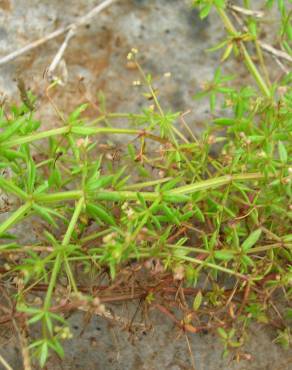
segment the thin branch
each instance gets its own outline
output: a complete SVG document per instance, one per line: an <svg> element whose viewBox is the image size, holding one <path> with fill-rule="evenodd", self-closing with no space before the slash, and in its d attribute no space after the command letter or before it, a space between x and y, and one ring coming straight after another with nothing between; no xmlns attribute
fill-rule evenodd
<svg viewBox="0 0 292 370"><path fill-rule="evenodd" d="M5 64L15 59L19 56L26 53L59 36L73 29L83 25L89 22L92 18L98 14L103 10L118 0L105 0L105 1L93 8L90 12L79 18L76 22L72 23L53 32L44 37L29 44L20 49L13 52L0 59L0 66ZM60 51L61 47L59 50Z"/></svg>
<svg viewBox="0 0 292 370"><path fill-rule="evenodd" d="M0 353L0 362L6 370L13 370L13 369L1 355Z"/></svg>
<svg viewBox="0 0 292 370"><path fill-rule="evenodd" d="M288 68L286 68L286 67L280 60L280 59L273 55L273 57L278 65L279 65L280 69L287 75L289 72Z"/></svg>
<svg viewBox="0 0 292 370"><path fill-rule="evenodd" d="M273 55L278 58L284 59L289 62L292 63L292 57L287 53L281 50L275 48L271 46L270 45L263 42L259 41L259 44L263 50Z"/></svg>
<svg viewBox="0 0 292 370"><path fill-rule="evenodd" d="M61 28L46 36L45 37L31 43L18 50L15 51L0 59L0 66L5 64L17 58L17 57L30 51L55 38L56 38L66 32L69 28L69 27L70 26Z"/></svg>
<svg viewBox="0 0 292 370"><path fill-rule="evenodd" d="M240 7L232 4L228 4L228 8L229 8L238 13L242 14L246 16L252 16L258 18L263 18L264 16L264 12L262 11L253 10Z"/></svg>
<svg viewBox="0 0 292 370"><path fill-rule="evenodd" d="M64 42L63 42L53 60L48 68L45 73L46 78L51 82L55 80L55 76L53 76L53 74L57 66L61 60L66 49L69 43L70 39L74 37L76 33L76 26L73 26L66 35Z"/></svg>

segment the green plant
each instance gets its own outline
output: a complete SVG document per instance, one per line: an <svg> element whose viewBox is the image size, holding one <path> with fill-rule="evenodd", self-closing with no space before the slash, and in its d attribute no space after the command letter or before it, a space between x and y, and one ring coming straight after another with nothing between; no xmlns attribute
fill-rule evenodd
<svg viewBox="0 0 292 370"><path fill-rule="evenodd" d="M184 280L193 298L181 327L192 332L208 329L217 331L224 342L225 351L239 347L245 342L234 340L235 334L242 338L251 319L274 324L272 312L277 305L272 294L279 289L283 292L283 305L291 299L291 249L292 245L291 222L291 163L292 103L291 74L287 74L281 81L271 84L260 73L244 42L254 42L256 53L261 53L256 44L258 34L238 34L228 17L224 1L199 0L193 2L201 8L201 16L206 17L213 4L228 31L228 39L219 45L227 47L222 60L227 60L232 51L243 59L259 90L252 86L234 87L230 76L225 77L218 68L214 78L196 98L210 95L210 106L214 116L210 125L200 138L194 137L187 125L180 131L175 124L179 115L164 111L155 93L151 76L145 74L138 61L135 48L128 56L140 70L147 96L151 96L156 105L145 108L141 114L109 113L105 110L101 116L91 122L86 119L86 104L80 106L67 117L59 114L61 127L40 131L41 123L34 119L34 105L26 101L33 96L27 94L22 106L2 107L0 114L0 168L5 176L0 177L0 189L6 194L5 210L10 212L0 225L0 255L5 264L1 279L14 278L9 294L17 306L15 320L22 316L30 326L40 323L41 338L32 339L29 348L34 350L43 367L51 350L63 357L61 340L72 336L63 315L66 310L82 307L93 313L105 315L102 292L95 297L78 281L79 272L109 275L109 284L134 261L149 268L149 261L155 261L155 270L170 272L175 280ZM39 220L35 239L27 244L20 239L13 227L33 218ZM123 135L123 159L116 160L113 147L104 141L108 136ZM153 305L163 288L145 287L141 295L149 305ZM281 39L283 44L290 39L290 28L286 23L288 15L279 0L282 17ZM285 318L279 314L277 324L283 330L276 341L286 342ZM234 280L233 289L227 291L220 282L222 275ZM204 278L213 288L196 290L197 281ZM31 302L30 295L44 287L44 291L35 302ZM116 127L121 119L128 119L130 129ZM222 96L221 116L216 111L218 94ZM204 326L204 318L211 312L210 321ZM167 307L157 306L173 318ZM131 173L140 179L133 183ZM256 24L256 19L249 18L249 24ZM217 146L217 155L213 155L213 146ZM154 173L160 175L153 181Z"/></svg>

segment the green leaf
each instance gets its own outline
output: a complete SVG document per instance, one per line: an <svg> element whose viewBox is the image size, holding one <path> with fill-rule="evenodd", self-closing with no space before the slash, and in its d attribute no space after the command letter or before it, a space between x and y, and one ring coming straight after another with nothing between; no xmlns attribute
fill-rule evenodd
<svg viewBox="0 0 292 370"><path fill-rule="evenodd" d="M214 77L214 83L218 84L221 80L222 72L220 67L219 67L215 70Z"/></svg>
<svg viewBox="0 0 292 370"><path fill-rule="evenodd" d="M185 213L180 217L180 221L183 222L187 221L188 220L192 217L193 217L195 212L193 211L189 211Z"/></svg>
<svg viewBox="0 0 292 370"><path fill-rule="evenodd" d="M220 337L224 339L228 339L228 335L224 329L219 327L217 330L218 333Z"/></svg>
<svg viewBox="0 0 292 370"><path fill-rule="evenodd" d="M38 314L40 311L40 309L39 308L35 308L27 306L26 305L21 303L17 305L17 310L20 312L24 312L29 314L34 315Z"/></svg>
<svg viewBox="0 0 292 370"><path fill-rule="evenodd" d="M41 312L35 315L31 318L28 320L28 324L31 324L29 325L36 323L36 322L41 320L43 318L44 314L44 312Z"/></svg>
<svg viewBox="0 0 292 370"><path fill-rule="evenodd" d="M48 181L49 186L56 186L54 187L59 188L61 186L62 180L61 173L57 167L54 167L51 172Z"/></svg>
<svg viewBox="0 0 292 370"><path fill-rule="evenodd" d="M289 235L285 235L283 238L283 241L289 243L287 242L292 242L292 234L287 234Z"/></svg>
<svg viewBox="0 0 292 370"><path fill-rule="evenodd" d="M244 241L241 247L244 252L246 252L256 244L260 237L262 233L262 230L260 229L258 229L256 230L250 234L248 238Z"/></svg>
<svg viewBox="0 0 292 370"><path fill-rule="evenodd" d="M251 136L247 136L247 139L252 143L260 143L265 140L265 136L261 135L249 135Z"/></svg>
<svg viewBox="0 0 292 370"><path fill-rule="evenodd" d="M28 349L32 349L36 347L40 347L44 341L43 339L39 339L41 340L37 340L33 341L30 345L29 343Z"/></svg>
<svg viewBox="0 0 292 370"><path fill-rule="evenodd" d="M30 195L33 192L34 188L34 186L36 178L36 168L35 164L31 158L27 163L27 185L28 189L27 190Z"/></svg>
<svg viewBox="0 0 292 370"><path fill-rule="evenodd" d="M175 223L173 224L179 225L180 223L180 222L175 213L173 209L169 208L166 204L162 204L161 206L165 215L166 215L169 221Z"/></svg>
<svg viewBox="0 0 292 370"><path fill-rule="evenodd" d="M215 251L214 253L214 257L220 260L227 261L231 260L234 256L234 255L231 251L227 250L221 250L219 251Z"/></svg>
<svg viewBox="0 0 292 370"><path fill-rule="evenodd" d="M86 208L89 215L93 217L94 219L98 219L102 221L107 224L112 225L110 226L115 226L116 224L115 220L111 214L100 205L91 204L87 204Z"/></svg>
<svg viewBox="0 0 292 370"><path fill-rule="evenodd" d="M110 183L111 184L114 178L114 175L103 176L98 178L97 179L95 174L94 176L87 181L86 186L89 191L93 191L98 189L107 187Z"/></svg>
<svg viewBox="0 0 292 370"><path fill-rule="evenodd" d="M203 213L199 207L195 205L193 208L194 212L194 217L196 217L199 221L204 222L205 222L205 218Z"/></svg>
<svg viewBox="0 0 292 370"><path fill-rule="evenodd" d="M27 157L24 154L19 151L7 149L2 149L0 152L1 155L11 161L17 159L24 159Z"/></svg>
<svg viewBox="0 0 292 370"><path fill-rule="evenodd" d="M0 133L0 142L2 142L6 140L19 130L24 123L26 119L26 116L22 116L12 123L9 122L9 126L5 128L3 132Z"/></svg>
<svg viewBox="0 0 292 370"><path fill-rule="evenodd" d="M234 328L233 328L229 331L228 335L228 338L231 339L234 337L235 333L236 333Z"/></svg>
<svg viewBox="0 0 292 370"><path fill-rule="evenodd" d="M292 308L287 308L287 309L285 313L285 318L290 321L292 320Z"/></svg>
<svg viewBox="0 0 292 370"><path fill-rule="evenodd" d="M274 4L275 0L266 0L266 4L265 5L268 9L272 8L272 7Z"/></svg>
<svg viewBox="0 0 292 370"><path fill-rule="evenodd" d="M209 91L201 91L197 93L193 96L194 101L195 100L198 100L203 98L207 96L209 93Z"/></svg>
<svg viewBox="0 0 292 370"><path fill-rule="evenodd" d="M178 177L179 178L175 178L169 181L161 186L161 191L167 191L172 189L175 188L175 187L182 179Z"/></svg>
<svg viewBox="0 0 292 370"><path fill-rule="evenodd" d="M224 9L225 7L225 0L214 0L214 4L219 8Z"/></svg>
<svg viewBox="0 0 292 370"><path fill-rule="evenodd" d="M221 62L223 62L228 59L233 49L233 46L231 42L226 48L222 57L221 58Z"/></svg>
<svg viewBox="0 0 292 370"><path fill-rule="evenodd" d="M201 19L202 19L206 18L211 10L212 6L212 4L208 4L204 5L201 9L199 14Z"/></svg>
<svg viewBox="0 0 292 370"><path fill-rule="evenodd" d="M52 338L49 342L48 345L49 343L50 348L52 348L59 356L59 357L63 359L64 357L64 350L60 343L56 338Z"/></svg>
<svg viewBox="0 0 292 370"><path fill-rule="evenodd" d="M58 314L57 314L50 312L50 317L55 320L62 323L65 327L66 325L67 324L65 319L61 316Z"/></svg>
<svg viewBox="0 0 292 370"><path fill-rule="evenodd" d="M51 225L55 227L56 228L58 228L58 226L53 218L49 213L53 211L48 208L44 207L35 204L34 203L33 208L39 215L40 216Z"/></svg>
<svg viewBox="0 0 292 370"><path fill-rule="evenodd" d="M86 103L79 106L79 107L70 114L68 120L69 122L73 122L77 120L82 112L86 110L88 106L88 104Z"/></svg>
<svg viewBox="0 0 292 370"><path fill-rule="evenodd" d="M9 239L11 240L19 238L15 235L7 232L6 233L2 233L0 236L0 238L5 239ZM2 245L1 244L0 249L4 246ZM9 243L13 245L14 244L16 243ZM7 249L7 244L6 247Z"/></svg>
<svg viewBox="0 0 292 370"><path fill-rule="evenodd" d="M245 266L254 266L254 261L247 255L243 255L241 258L242 265L243 264L245 264Z"/></svg>
<svg viewBox="0 0 292 370"><path fill-rule="evenodd" d="M50 314L49 312L45 312L44 316L44 320L48 329L50 334L52 335L53 333L53 324L51 319Z"/></svg>
<svg viewBox="0 0 292 370"><path fill-rule="evenodd" d="M144 197L138 192L137 193L137 198L142 206L146 209L147 209L147 204Z"/></svg>
<svg viewBox="0 0 292 370"><path fill-rule="evenodd" d="M211 92L210 97L209 95L209 100L210 108L211 112L214 112L216 104L216 96L215 92Z"/></svg>
<svg viewBox="0 0 292 370"><path fill-rule="evenodd" d="M280 160L283 163L287 163L288 159L288 156L286 148L284 144L280 141L279 141L278 145L278 149Z"/></svg>
<svg viewBox="0 0 292 370"><path fill-rule="evenodd" d="M223 126L231 126L235 124L235 120L232 118L217 118L219 119L215 119L213 122L218 125Z"/></svg>
<svg viewBox="0 0 292 370"><path fill-rule="evenodd" d="M193 306L193 310L196 311L199 309L202 303L203 297L201 291L201 289L197 294L195 298L194 297Z"/></svg>
<svg viewBox="0 0 292 370"><path fill-rule="evenodd" d="M136 153L134 145L131 142L129 145L128 143L127 150L131 159L134 160L135 160L136 156Z"/></svg>
<svg viewBox="0 0 292 370"><path fill-rule="evenodd" d="M216 51L222 48L226 45L228 41L226 40L223 41L213 47L207 49L207 51Z"/></svg>
<svg viewBox="0 0 292 370"><path fill-rule="evenodd" d="M41 368L42 366L43 368L47 360L48 356L48 343L45 341L44 341L41 347L40 352L39 360Z"/></svg>

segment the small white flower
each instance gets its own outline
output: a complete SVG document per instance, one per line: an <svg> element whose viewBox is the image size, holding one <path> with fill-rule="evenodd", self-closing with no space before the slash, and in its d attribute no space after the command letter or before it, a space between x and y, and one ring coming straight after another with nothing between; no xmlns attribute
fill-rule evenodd
<svg viewBox="0 0 292 370"><path fill-rule="evenodd" d="M141 85L141 81L140 80L136 80L134 81L133 82L133 86L140 86Z"/></svg>

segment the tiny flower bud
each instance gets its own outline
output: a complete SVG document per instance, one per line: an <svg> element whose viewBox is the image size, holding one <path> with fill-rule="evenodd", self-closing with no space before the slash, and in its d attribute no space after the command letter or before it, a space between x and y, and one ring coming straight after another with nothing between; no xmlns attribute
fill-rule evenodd
<svg viewBox="0 0 292 370"><path fill-rule="evenodd" d="M132 85L133 83L133 86L140 86L141 85L141 81L140 80L137 80L133 81Z"/></svg>

